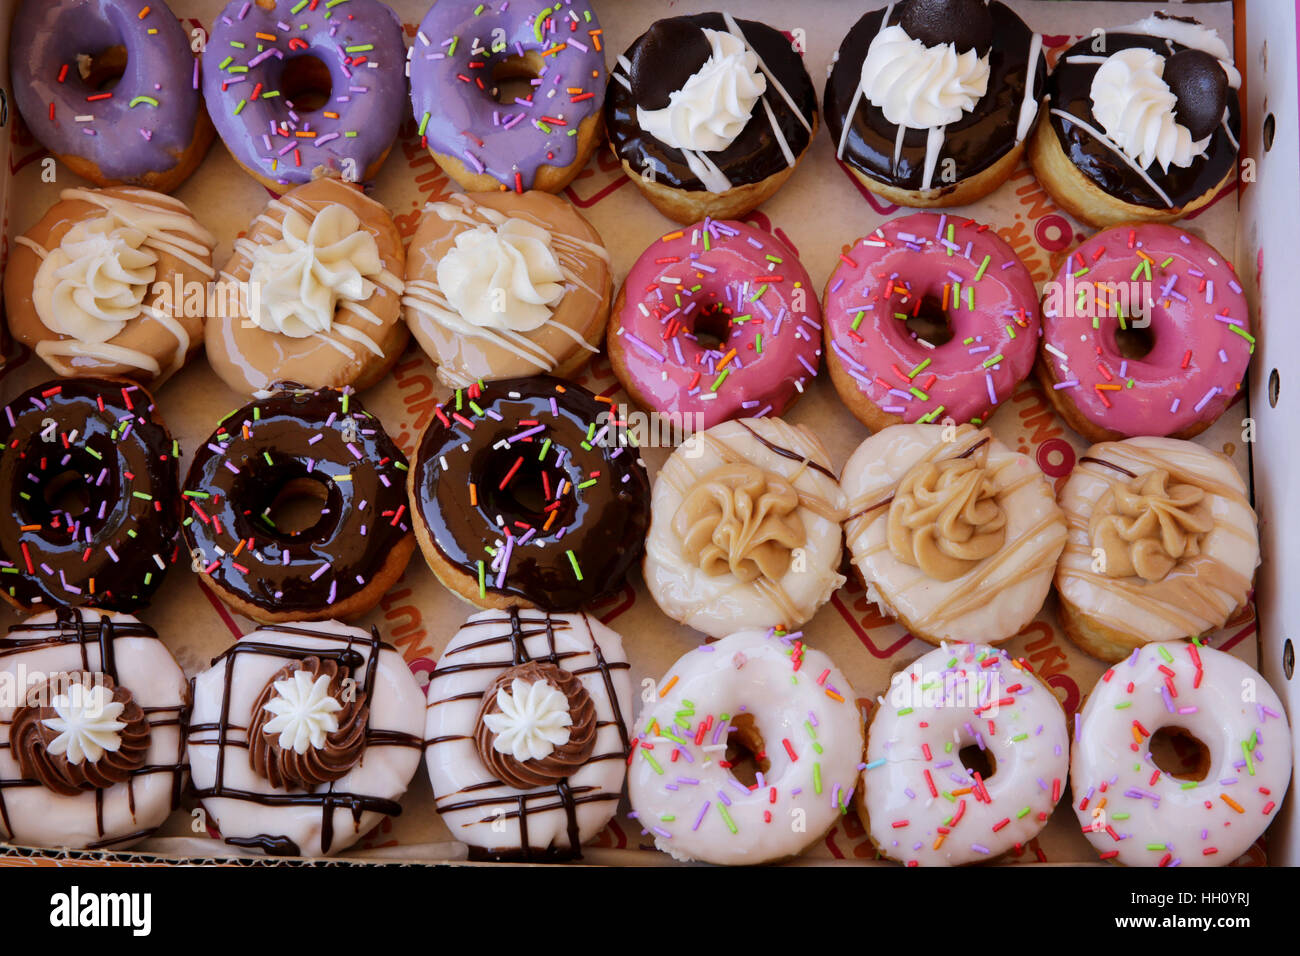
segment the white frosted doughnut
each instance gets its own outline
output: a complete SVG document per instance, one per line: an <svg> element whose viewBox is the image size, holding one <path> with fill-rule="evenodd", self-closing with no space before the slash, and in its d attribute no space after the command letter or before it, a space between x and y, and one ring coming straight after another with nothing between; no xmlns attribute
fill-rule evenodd
<svg viewBox="0 0 1300 956"><path fill-rule="evenodd" d="M188 740L188 755L196 793L227 844L260 849L269 854L313 857L334 854L350 846L386 816L401 814L400 800L418 766L423 739L423 692L399 652L380 639L378 632L326 621L268 626L242 637L194 680L194 705ZM306 741L301 761L330 761L342 775L313 785L276 784L252 763L253 750L282 746L282 733L270 723L254 727L262 712L288 712L309 730L325 709L332 711L338 730ZM287 682L306 672L309 658L335 667L340 683L325 686L325 698L338 705L299 706L274 679L287 668ZM361 741L348 759L333 759L340 740ZM275 764L283 769L293 758L281 750ZM263 696L281 710L256 707Z"/></svg>
<svg viewBox="0 0 1300 956"><path fill-rule="evenodd" d="M448 643L429 682L426 733L426 760L438 811L456 839L501 858L546 859L571 858L608 823L617 808L624 780L632 697L627 663L620 635L585 613L557 614L513 607L503 610L485 610L472 615ZM518 702L513 690L516 679L540 692L539 706L520 710L520 717L491 729L479 716L494 708L484 693L497 684ZM513 730L524 736L531 727L548 726L561 732L536 751L515 753L512 738L496 743ZM514 786L499 777L515 774Z"/></svg>
<svg viewBox="0 0 1300 956"><path fill-rule="evenodd" d="M643 568L647 589L667 616L716 638L744 629L783 626L792 630L809 620L845 580L838 572L842 550L843 497L824 448L811 430L773 418L728 421L692 436L674 451L657 475L652 492L652 515ZM718 475L720 467L752 466L759 490L733 484L728 495L720 482L703 480ZM680 521L691 527L692 543L683 538ZM700 562L706 547L710 555L707 567ZM683 503L695 502L688 516Z"/></svg>
<svg viewBox="0 0 1300 956"><path fill-rule="evenodd" d="M1081 714L1077 716L1070 775L1075 810L1084 833L1103 858L1134 866L1221 866L1235 862L1270 824L1287 791L1292 768L1291 733L1279 696L1253 668L1229 654L1187 642L1150 643L1106 671L1088 697ZM1150 751L1150 738L1164 728L1182 728L1209 751L1202 780L1178 779L1157 767Z"/></svg>
<svg viewBox="0 0 1300 956"><path fill-rule="evenodd" d="M988 645L952 644L933 649L893 677L887 698L883 698L870 724L859 806L873 844L887 857L912 865L957 865L987 861L1035 837L1043 829L1065 787L1068 765L1068 732L1064 712L1054 693L1021 662ZM993 770L987 778L963 765L959 753L970 746L978 747Z"/></svg>
<svg viewBox="0 0 1300 956"><path fill-rule="evenodd" d="M0 836L10 842L47 847L123 850L151 834L178 805L184 780L184 745L180 729L188 704L188 688L183 672L153 630L128 614L62 608L34 615L10 629L0 647ZM43 768L33 777L23 776L12 732L22 726L44 738L41 746L54 762L69 761L71 774L105 774L108 764L118 760L118 783L70 794L57 792L42 780ZM90 750L73 762L73 750L50 740L64 728L78 724L94 732L104 750L93 758ZM102 706L107 701L82 696L86 687L101 695L108 687L106 679L128 692L139 711L131 722L125 709L112 716ZM148 724L148 749L132 748L129 742L142 721ZM45 720L70 721L54 729ZM62 674L65 683L51 685Z"/></svg>
<svg viewBox="0 0 1300 956"><path fill-rule="evenodd" d="M853 690L826 654L803 645L801 634L780 635L770 629L739 632L684 654L658 683L658 697L641 713L628 778L630 800L639 823L654 837L656 847L676 858L723 864L758 864L796 855L826 832L850 806L863 751L862 723ZM726 764L727 739L743 714L761 737L762 756L755 784L747 787Z"/></svg>

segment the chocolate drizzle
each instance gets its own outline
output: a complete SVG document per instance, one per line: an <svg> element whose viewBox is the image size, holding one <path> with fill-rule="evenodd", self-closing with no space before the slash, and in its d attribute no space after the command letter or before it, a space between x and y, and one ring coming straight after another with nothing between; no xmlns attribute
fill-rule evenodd
<svg viewBox="0 0 1300 956"><path fill-rule="evenodd" d="M82 378L60 380L33 387L12 401L0 416L0 443L6 451L0 461L0 498L9 504L0 514L0 572L0 583L10 600L29 611L65 604L99 607L128 612L148 604L176 557L179 525L178 468L173 439L157 416L151 395L138 385L115 380Z"/></svg>

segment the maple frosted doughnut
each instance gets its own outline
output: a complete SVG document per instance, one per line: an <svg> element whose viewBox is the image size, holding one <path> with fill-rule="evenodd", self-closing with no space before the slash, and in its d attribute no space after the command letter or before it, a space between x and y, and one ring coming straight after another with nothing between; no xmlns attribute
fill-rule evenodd
<svg viewBox="0 0 1300 956"><path fill-rule="evenodd" d="M1061 604L1061 622L1068 636L1086 651L1105 660L1117 661L1144 644L1198 636L1219 629L1249 599L1254 573L1260 559L1256 516L1249 503L1244 481L1230 459L1193 443L1174 439L1142 437L1094 445L1081 456L1058 497L1069 526L1068 540L1056 571L1056 586Z"/></svg>
<svg viewBox="0 0 1300 956"><path fill-rule="evenodd" d="M628 774L628 795L639 824L653 836L657 848L679 860L735 865L765 863L797 855L835 824L851 805L863 753L862 721L852 687L827 655L803 644L800 634L767 630L742 631L685 653L658 682L659 694L640 714ZM754 786L741 782L729 766L736 748L753 754L757 772ZM796 817L805 823L803 828L792 825Z"/></svg>
<svg viewBox="0 0 1300 956"><path fill-rule="evenodd" d="M1190 439L1213 423L1236 397L1254 349L1249 305L1231 264L1207 243L1170 225L1119 226L1100 232L1080 246L1063 265L1056 278L1055 289L1078 291L1071 300L1049 288L1043 305L1043 333L1038 374L1053 405L1074 429L1094 443L1145 434ZM1122 294L1136 285L1146 327L1133 327L1133 294Z"/></svg>
<svg viewBox="0 0 1300 956"><path fill-rule="evenodd" d="M189 691L184 673L153 630L129 615L64 607L33 616L11 627L0 644L0 682L17 698L0 706L0 840L34 846L122 850L149 836L179 804L186 776L183 732L189 706Z"/></svg>
<svg viewBox="0 0 1300 956"><path fill-rule="evenodd" d="M1066 524L1051 487L1033 459L1008 448L986 429L915 424L891 426L863 441L844 466L840 482L847 500L845 535L854 566L879 603L917 637L933 643L971 639L994 644L1009 639L1034 618L1045 601L1066 536Z"/></svg>
<svg viewBox="0 0 1300 956"><path fill-rule="evenodd" d="M955 421L982 424L1004 403L1033 367L1039 330L1038 295L1032 276L1011 247L986 225L948 214L918 213L890 220L849 246L828 281L823 304L828 369L841 398L858 419L874 430L899 423ZM931 343L925 336L950 338Z"/></svg>
<svg viewBox="0 0 1300 956"><path fill-rule="evenodd" d="M1085 836L1104 859L1131 866L1225 866L1243 855L1272 821L1290 786L1293 741L1281 699L1257 671L1229 654L1185 641L1143 646L1102 675L1076 719L1071 764L1071 785L1075 812ZM1161 769L1152 755L1152 738L1164 729L1198 741L1197 762L1174 773Z"/></svg>
<svg viewBox="0 0 1300 956"><path fill-rule="evenodd" d="M857 801L871 841L884 856L912 866L953 866L988 861L1029 841L1043 829L1064 790L1069 767L1069 737L1065 714L1059 701L1023 660L1010 658L1004 650L976 644L947 644L928 652L894 676L869 725L862 785ZM966 761L987 767L985 773L966 765Z"/></svg>
<svg viewBox="0 0 1300 956"><path fill-rule="evenodd" d="M401 814L400 799L418 767L424 722L424 694L399 652L377 633L331 621L274 625L241 637L194 680L194 703L186 751L196 793L225 843L278 856L325 856L347 849L385 817Z"/></svg>
<svg viewBox="0 0 1300 956"><path fill-rule="evenodd" d="M455 838L470 845L472 855L531 861L571 859L610 821L620 801L630 740L627 723L633 703L628 664L620 635L587 614L555 614L513 606L474 613L450 640L429 680L425 752L437 810Z"/></svg>

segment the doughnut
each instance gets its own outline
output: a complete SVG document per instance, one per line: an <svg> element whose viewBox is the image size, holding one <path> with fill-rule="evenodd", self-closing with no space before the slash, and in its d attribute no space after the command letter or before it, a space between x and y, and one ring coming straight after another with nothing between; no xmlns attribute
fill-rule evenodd
<svg viewBox="0 0 1300 956"><path fill-rule="evenodd" d="M203 94L215 128L237 164L273 193L310 182L324 174L355 182L372 181L389 152L404 115L404 39L398 16L380 0L344 0L346 8L338 9L339 3L303 3L298 0L232 0L215 20L204 53Z"/></svg>
<svg viewBox="0 0 1300 956"><path fill-rule="evenodd" d="M1064 790L1069 762L1069 734L1063 706L1023 659L1012 659L1006 651L981 644L946 644L931 650L892 677L888 697L881 697L868 729L865 766L858 794L859 815L874 846L883 856L910 866L955 866L986 861L1023 846L1044 828Z"/></svg>
<svg viewBox="0 0 1300 956"><path fill-rule="evenodd" d="M1099 227L1144 222L1173 222L1205 206L1235 179L1241 129L1241 112L1236 91L1241 85L1241 76L1232 64L1229 48L1217 34L1192 19L1159 12L1136 23L1105 32L1105 50L1099 54L1093 36L1085 37L1059 55L1048 86L1049 102L1039 117L1028 151L1037 180L1063 209L1080 221Z"/></svg>
<svg viewBox="0 0 1300 956"><path fill-rule="evenodd" d="M0 840L39 847L123 850L150 836L179 805L186 777L183 728L188 715L189 690L184 673L153 630L129 615L60 606L10 626L0 645L0 687L8 686L0 711Z"/></svg>
<svg viewBox="0 0 1300 956"><path fill-rule="evenodd" d="M671 666L639 718L628 773L628 793L635 818L654 839L654 846L678 860L734 865L767 863L797 855L835 825L851 806L863 754L862 720L852 687L826 654L804 644L802 632L787 633L771 629L741 631L686 653Z"/></svg>
<svg viewBox="0 0 1300 956"><path fill-rule="evenodd" d="M602 30L593 9L584 0L514 0L507 4L433 3L421 22L408 55L411 103L421 143L445 172L467 192L501 190L559 192L580 173L601 139L605 76Z"/></svg>
<svg viewBox="0 0 1300 956"><path fill-rule="evenodd" d="M17 396L0 414L0 499L9 505L0 516L0 597L27 613L62 604L131 612L148 604L179 555L179 447L163 423L148 392L130 381L81 378L43 383Z"/></svg>
<svg viewBox="0 0 1300 956"><path fill-rule="evenodd" d="M183 487L185 540L201 578L234 610L261 623L355 618L369 611L403 572L415 547L405 489L407 465L404 454L349 390L284 388L225 417L214 433L196 451ZM311 503L304 528L276 518L294 501Z"/></svg>
<svg viewBox="0 0 1300 956"><path fill-rule="evenodd" d="M196 170L213 139L213 128L200 100L198 63L191 51L190 36L163 0L24 0L14 16L9 44L15 103L32 135L72 172L98 186L133 185L164 193L173 191Z"/></svg>
<svg viewBox="0 0 1300 956"><path fill-rule="evenodd" d="M818 126L817 97L800 55L787 35L761 22L735 19L730 13L709 12L657 20L618 58L604 108L611 149L627 175L661 214L686 225L707 218L741 218L774 194L793 172L811 142Z"/></svg>
<svg viewBox="0 0 1300 956"><path fill-rule="evenodd" d="M779 624L792 630L807 622L845 581L840 572L844 499L824 447L812 430L777 419L743 419L723 423L691 437L673 452L655 478L643 571L648 591L665 615L713 637Z"/></svg>
<svg viewBox="0 0 1300 956"><path fill-rule="evenodd" d="M1032 458L1007 447L986 429L917 424L892 426L869 437L855 450L843 468L841 483L846 500L845 534L854 565L873 599L916 637L934 644L963 640L996 644L1014 637L1042 608L1067 536L1066 521L1054 498L1053 488Z"/></svg>
<svg viewBox="0 0 1300 956"><path fill-rule="evenodd" d="M220 378L236 392L256 395L267 392L276 382L288 381L312 388L350 386L363 391L383 378L400 356L410 336L399 316L405 261L400 235L388 211L356 188L326 177L298 187L271 201L236 244L220 276L241 291L238 307L209 318L205 337L208 360Z"/></svg>
<svg viewBox="0 0 1300 956"><path fill-rule="evenodd" d="M1040 325L1037 291L1032 277L1013 249L984 224L946 214L918 213L890 220L848 247L827 282L823 305L828 369L840 397L857 418L875 432L890 424L952 421L984 424L1033 368Z"/></svg>
<svg viewBox="0 0 1300 956"><path fill-rule="evenodd" d="M1237 395L1255 346L1248 303L1231 264L1207 243L1170 225L1118 226L1096 234L1077 249L1047 288L1043 303L1043 333L1037 373L1052 404L1072 427L1092 443L1147 434L1189 439L1217 420Z"/></svg>
<svg viewBox="0 0 1300 956"><path fill-rule="evenodd" d="M916 207L948 207L973 203L1001 186L1018 165L1039 109L1048 73L1041 35L1034 32L1004 3L979 0L900 0L862 16L840 43L826 83L823 104L836 157L862 186L895 204Z"/></svg>
<svg viewBox="0 0 1300 956"><path fill-rule="evenodd" d="M471 858L553 861L581 857L581 846L604 828L618 808L630 742L627 724L634 698L621 636L587 614L556 614L513 606L474 613L449 641L429 680L425 752L437 810L455 838L471 846Z"/></svg>
<svg viewBox="0 0 1300 956"><path fill-rule="evenodd" d="M821 355L821 311L812 283L794 251L770 233L736 221L707 220L666 234L644 251L630 271L611 312L607 341L611 365L621 384L637 404L664 415L678 416L686 427L708 428L730 418L783 415L816 377Z"/></svg>
<svg viewBox="0 0 1300 956"><path fill-rule="evenodd" d="M576 611L617 592L641 554L650 516L650 491L645 466L615 416L610 402L580 387L547 375L470 386L441 405L419 438L407 485L416 539L434 575L456 595L478 607L504 609L516 603L556 611Z"/></svg>
<svg viewBox="0 0 1300 956"><path fill-rule="evenodd" d="M196 794L226 845L259 850L271 856L320 857L340 852L355 843L386 816L398 816L402 810L399 801L419 765L423 726L424 694L399 652L377 633L330 621L276 625L252 632L238 640L193 681L194 702L186 749Z"/></svg>
<svg viewBox="0 0 1300 956"><path fill-rule="evenodd" d="M1084 834L1103 859L1130 866L1224 866L1235 862L1267 828L1286 795L1292 771L1291 732L1280 698L1256 670L1229 654L1196 643L1176 642L1136 647L1127 660L1104 672L1075 721L1070 776L1075 812ZM1192 760L1162 760L1154 742L1159 737L1190 755Z"/></svg>
<svg viewBox="0 0 1300 956"><path fill-rule="evenodd" d="M1144 644L1199 636L1222 628L1250 598L1254 572L1260 561L1257 524L1242 477L1228 458L1190 442L1173 439L1142 437L1094 445L1080 458L1058 497L1068 524L1068 540L1055 574L1063 628L1072 641L1093 656L1116 662Z"/></svg>
<svg viewBox="0 0 1300 956"><path fill-rule="evenodd" d="M154 389L182 367L202 345L209 282L215 278L212 257L216 239L195 220L185 203L159 193L131 187L110 187L104 190L67 188L39 222L15 240L5 277L4 294L9 328L14 338L31 348L58 376L128 377ZM203 295L192 298L197 287Z"/></svg>
<svg viewBox="0 0 1300 956"><path fill-rule="evenodd" d="M608 254L598 233L576 209L563 200L542 191L458 194L427 206L407 251L405 294L402 300L403 316L420 346L436 362L438 379L451 388L464 388L475 382L545 373L566 377L575 374L600 347L613 289Z"/></svg>

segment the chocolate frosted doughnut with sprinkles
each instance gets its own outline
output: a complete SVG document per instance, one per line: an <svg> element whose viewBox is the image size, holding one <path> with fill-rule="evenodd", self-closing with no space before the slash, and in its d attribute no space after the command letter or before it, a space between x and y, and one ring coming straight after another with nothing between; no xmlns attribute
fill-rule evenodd
<svg viewBox="0 0 1300 956"><path fill-rule="evenodd" d="M152 0L24 0L15 16L9 41L15 102L30 132L68 169L99 186L134 185L164 193L174 190L195 171L211 143L214 130L201 101L199 63L191 51L190 37L164 1Z"/></svg>
<svg viewBox="0 0 1300 956"><path fill-rule="evenodd" d="M606 76L601 27L591 7L582 0L491 0L481 3L441 1L433 3L420 24L408 56L411 104L420 140L444 171L466 191L529 190L559 192L576 177L600 140Z"/></svg>
<svg viewBox="0 0 1300 956"><path fill-rule="evenodd" d="M630 271L611 311L607 340L611 364L622 385L638 404L665 415L680 416L684 428L709 428L727 419L779 416L788 410L816 377L821 357L821 310L810 278L794 252L775 235L740 222L709 219L664 235L643 252Z"/></svg>
<svg viewBox="0 0 1300 956"><path fill-rule="evenodd" d="M231 608L264 624L297 620L352 619L370 610L404 570L415 547L405 489L407 459L349 389L307 389L285 384L268 399L249 404L227 416L194 456L184 487L184 531L195 569Z"/></svg>
<svg viewBox="0 0 1300 956"><path fill-rule="evenodd" d="M521 604L559 611L579 610L616 592L641 554L650 516L650 489L645 467L609 400L549 375L503 380L458 391L440 407L420 438L409 475L408 488L417 540L433 572L449 589L468 602L488 609Z"/></svg>
<svg viewBox="0 0 1300 956"><path fill-rule="evenodd" d="M204 53L203 93L214 125L236 162L267 188L278 194L287 186L304 184L324 173L352 182L368 182L377 174L397 134L404 113L404 46L401 23L396 14L380 0L233 0L216 19Z"/></svg>
<svg viewBox="0 0 1300 956"><path fill-rule="evenodd" d="M0 496L9 506L0 517L0 596L26 612L61 604L99 607L128 612L147 605L177 557L179 546L179 448L156 412L152 397L139 385L123 380L81 378L44 383L19 395L0 412Z"/></svg>
<svg viewBox="0 0 1300 956"><path fill-rule="evenodd" d="M1178 642L1143 646L1103 674L1075 719L1070 778L1075 812L1083 833L1103 859L1130 866L1225 866L1236 862L1268 827L1286 795L1292 771L1292 735L1282 702L1260 673L1234 656L1197 643Z"/></svg>

